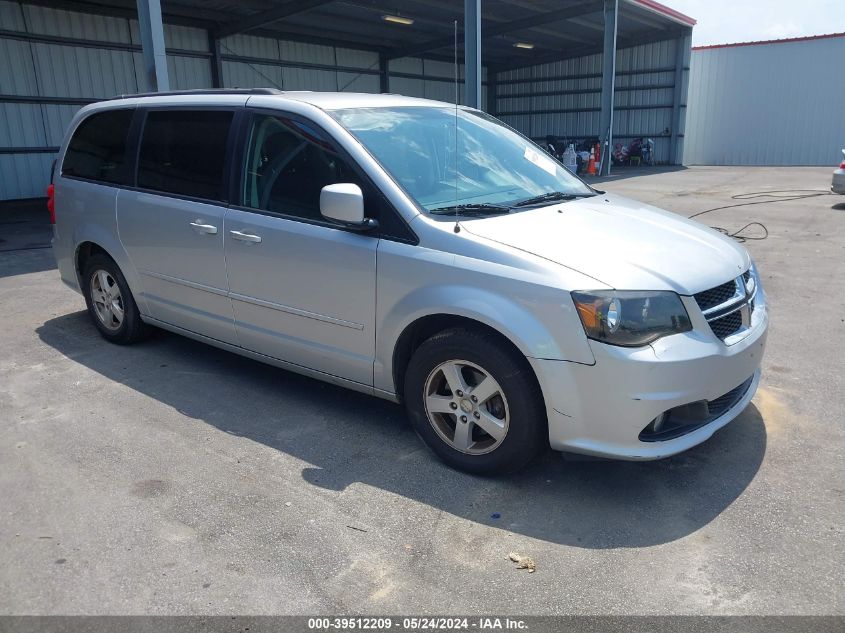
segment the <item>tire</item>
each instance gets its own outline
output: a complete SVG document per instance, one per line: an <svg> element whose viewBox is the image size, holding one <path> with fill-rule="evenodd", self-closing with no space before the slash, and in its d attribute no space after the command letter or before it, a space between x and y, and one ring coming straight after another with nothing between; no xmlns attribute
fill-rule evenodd
<svg viewBox="0 0 845 633"><path fill-rule="evenodd" d="M142 340L148 334L149 328L142 321L137 305L122 273L116 263L109 257L103 254L96 254L87 259L82 276L82 288L89 314L95 326L103 337L110 342L117 344L130 344Z"/></svg>
<svg viewBox="0 0 845 633"><path fill-rule="evenodd" d="M407 368L404 385L404 400L409 417L417 434L446 464L458 470L481 475L503 474L523 468L548 446L548 429L543 398L539 386L527 360L515 350L504 344L496 334L461 327L446 330L431 337L416 350ZM492 378L494 382L485 384L484 378Z"/></svg>

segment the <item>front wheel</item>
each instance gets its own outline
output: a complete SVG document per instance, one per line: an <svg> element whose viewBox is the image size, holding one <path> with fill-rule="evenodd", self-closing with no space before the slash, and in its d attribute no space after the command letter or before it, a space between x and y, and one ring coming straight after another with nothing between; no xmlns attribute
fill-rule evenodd
<svg viewBox="0 0 845 633"><path fill-rule="evenodd" d="M447 464L457 469L478 474L492 474L510 472L526 466L548 443L546 416L539 387L526 359L491 333L456 327L440 333L427 340L414 353L406 373L404 391L406 407L415 430L431 449Z"/></svg>

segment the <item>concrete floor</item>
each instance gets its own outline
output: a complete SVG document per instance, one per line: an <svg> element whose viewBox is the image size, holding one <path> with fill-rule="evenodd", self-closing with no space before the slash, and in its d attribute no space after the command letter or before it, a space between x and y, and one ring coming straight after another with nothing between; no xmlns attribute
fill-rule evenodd
<svg viewBox="0 0 845 633"><path fill-rule="evenodd" d="M476 613L555 614L844 614L845 438L845 197L821 196L798 201L760 204L715 212L700 219L733 230L755 219L768 225L769 239L747 243L762 272L773 312L762 386L747 412L703 445L675 458L650 463L568 460L550 452L524 473L501 480L480 479L450 471L426 452L397 407L163 333L143 344L122 349L103 342L89 322L82 299L60 284L49 250L0 251L0 614ZM766 190L829 188L831 168L695 168L661 173L628 171L600 186L686 214L730 203L733 194ZM511 550L534 558L538 572L529 575L506 560Z"/></svg>

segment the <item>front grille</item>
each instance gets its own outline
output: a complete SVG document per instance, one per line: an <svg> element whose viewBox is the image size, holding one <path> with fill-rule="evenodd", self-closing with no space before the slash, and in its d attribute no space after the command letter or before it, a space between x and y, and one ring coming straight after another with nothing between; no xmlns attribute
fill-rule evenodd
<svg viewBox="0 0 845 633"><path fill-rule="evenodd" d="M732 280L721 285L699 293L695 294L694 297L700 308L703 311L713 308L729 300L736 294L737 290L736 281Z"/></svg>
<svg viewBox="0 0 845 633"><path fill-rule="evenodd" d="M695 294L694 298L715 335L724 341L729 337L740 332L749 325L751 312L754 305L753 301L756 289L753 283L748 283L751 279L751 273L749 269L739 277L707 290Z"/></svg>
<svg viewBox="0 0 845 633"><path fill-rule="evenodd" d="M723 415L738 404L747 393L753 380L753 375L730 391L710 401L703 400L676 407L665 412L657 430L653 421L640 432L639 437L640 441L648 442L663 441L676 438L691 432L715 420Z"/></svg>
<svg viewBox="0 0 845 633"><path fill-rule="evenodd" d="M715 319L709 322L710 327L715 335L722 340L735 333L742 327L742 316L739 310L738 310L723 317Z"/></svg>
<svg viewBox="0 0 845 633"><path fill-rule="evenodd" d="M743 383L727 393L715 399L708 402L708 406L709 412L713 419L722 415L725 413L738 402L740 401L747 391L753 378L749 378Z"/></svg>

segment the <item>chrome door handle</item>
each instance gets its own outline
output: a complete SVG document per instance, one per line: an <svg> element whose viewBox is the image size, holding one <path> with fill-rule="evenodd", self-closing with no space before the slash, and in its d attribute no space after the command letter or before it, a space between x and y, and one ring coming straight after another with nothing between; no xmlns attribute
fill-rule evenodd
<svg viewBox="0 0 845 633"><path fill-rule="evenodd" d="M217 227L209 224L205 224L201 219L197 219L189 224L194 228L200 233L208 234L213 235L218 233Z"/></svg>
<svg viewBox="0 0 845 633"><path fill-rule="evenodd" d="M234 239L250 243L260 243L263 239L259 236L239 231L231 230L230 234Z"/></svg>

